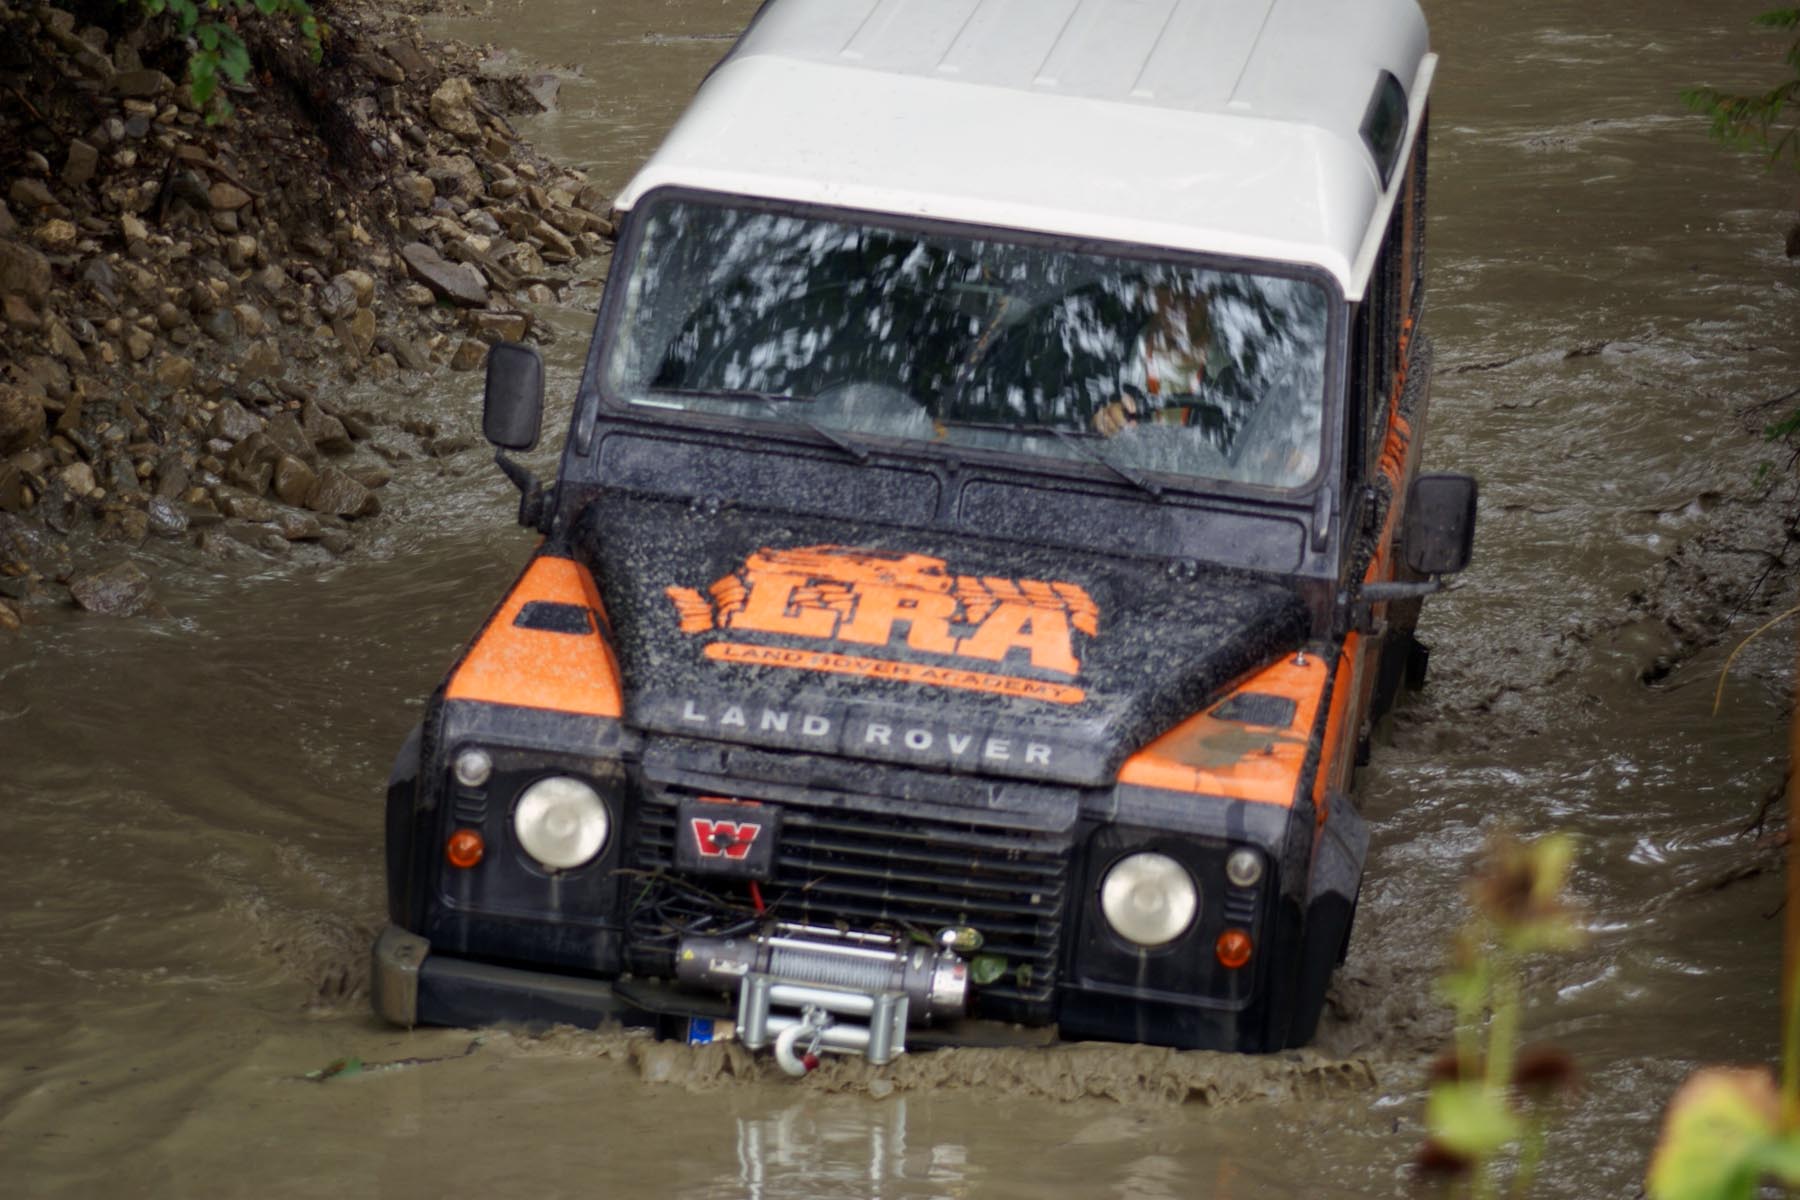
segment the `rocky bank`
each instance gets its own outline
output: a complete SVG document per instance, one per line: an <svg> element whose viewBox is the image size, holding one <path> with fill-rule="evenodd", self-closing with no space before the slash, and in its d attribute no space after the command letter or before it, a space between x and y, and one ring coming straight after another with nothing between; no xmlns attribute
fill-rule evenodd
<svg viewBox="0 0 1800 1200"><path fill-rule="evenodd" d="M494 341L547 339L528 306L555 300L587 259L608 248L610 201L582 176L541 159L515 134L508 117L541 109L531 81L483 75L472 48L428 42L413 17L353 0L315 5L327 26L322 63L313 64L285 23L247 19L240 28L256 65L255 86L232 90L233 119L209 124L181 81L186 53L167 25L105 0L54 7L0 1L0 630L18 629L44 608L69 605L123 616L155 609L154 590L134 551L152 539L183 539L216 557L339 555L353 546L357 522L376 513L393 463L466 449L471 438L442 430L429 415L385 413L339 403L346 384L479 368Z"/></svg>

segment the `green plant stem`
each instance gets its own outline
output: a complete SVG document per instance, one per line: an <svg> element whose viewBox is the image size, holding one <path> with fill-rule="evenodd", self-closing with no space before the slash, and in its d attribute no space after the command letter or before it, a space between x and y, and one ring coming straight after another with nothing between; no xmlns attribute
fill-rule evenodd
<svg viewBox="0 0 1800 1200"><path fill-rule="evenodd" d="M1528 1123L1528 1128L1521 1147L1518 1161L1513 1175L1510 1193L1513 1197L1523 1198L1529 1196L1535 1181L1535 1174L1542 1160L1546 1141L1548 1121L1541 1115L1534 1113Z"/></svg>
<svg viewBox="0 0 1800 1200"><path fill-rule="evenodd" d="M1788 786L1788 851L1786 863L1786 909L1784 917L1784 948L1783 975L1785 1020L1782 1041L1781 1112L1783 1127L1788 1130L1800 1129L1800 711L1790 722L1790 768Z"/></svg>
<svg viewBox="0 0 1800 1200"><path fill-rule="evenodd" d="M1520 1014L1520 989L1514 962L1501 952L1497 952L1495 960L1494 998L1493 1015L1489 1026L1486 1083L1492 1090L1503 1091L1509 1087L1515 1058Z"/></svg>

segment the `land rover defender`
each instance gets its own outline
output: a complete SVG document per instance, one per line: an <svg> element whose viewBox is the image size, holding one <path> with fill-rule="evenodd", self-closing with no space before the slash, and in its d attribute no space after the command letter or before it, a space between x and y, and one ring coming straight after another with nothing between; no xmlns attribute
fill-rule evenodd
<svg viewBox="0 0 1800 1200"><path fill-rule="evenodd" d="M1426 665L1414 632L1421 599L1468 562L1476 506L1472 479L1418 473L1431 363L1422 318L1427 99L1436 60L1413 0L771 0L619 200L620 236L555 482L546 488L506 454L537 443L545 384L535 349L501 344L489 354L484 425L542 543L437 690L395 765L386 796L389 926L374 946L374 1008L396 1024L622 1020L697 1040L733 1036L801 1073L829 1050L886 1061L911 1045L1076 1038L1264 1052L1308 1041L1347 943L1369 836L1349 786L1374 722Z"/></svg>

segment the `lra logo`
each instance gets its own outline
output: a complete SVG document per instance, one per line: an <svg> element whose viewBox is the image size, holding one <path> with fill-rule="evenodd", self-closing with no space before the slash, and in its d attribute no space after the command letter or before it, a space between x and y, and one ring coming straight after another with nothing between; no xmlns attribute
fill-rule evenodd
<svg viewBox="0 0 1800 1200"><path fill-rule="evenodd" d="M1073 703L1085 698L1081 689L1043 681L1042 676L1074 678L1081 672L1075 634L1097 635L1099 608L1085 590L1074 583L955 574L941 558L820 545L782 550L762 549L706 590L668 587L684 633L699 634L715 630L767 634L853 646L899 648L941 659L1030 666L1037 679L826 652L773 652L766 645L714 642L705 649L708 657L728 661L877 677Z"/></svg>

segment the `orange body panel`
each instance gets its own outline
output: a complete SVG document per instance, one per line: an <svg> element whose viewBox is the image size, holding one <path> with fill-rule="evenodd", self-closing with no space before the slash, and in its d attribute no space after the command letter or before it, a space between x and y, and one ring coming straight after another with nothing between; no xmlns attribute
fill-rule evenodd
<svg viewBox="0 0 1800 1200"><path fill-rule="evenodd" d="M1212 708L1179 724L1126 761L1118 776L1122 783L1291 807L1296 800L1308 744L1332 664L1314 655L1286 657L1247 679ZM1214 710L1240 692L1271 694L1292 700L1297 709L1288 728L1249 725L1212 716Z"/></svg>
<svg viewBox="0 0 1800 1200"><path fill-rule="evenodd" d="M1352 768L1368 689L1364 686L1367 660L1363 639L1353 632L1345 640L1337 663L1332 702L1323 737L1319 771L1314 783L1313 799L1318 822L1322 825L1328 812L1327 796L1330 792L1346 790Z"/></svg>
<svg viewBox="0 0 1800 1200"><path fill-rule="evenodd" d="M612 649L598 629L605 629L605 612L595 584L588 570L572 560L543 556L535 558L451 677L445 695L452 700L471 700L602 717L621 718L623 707L618 665ZM581 606L592 613L599 628L587 634L571 634L520 627L514 623L527 604L536 601Z"/></svg>

